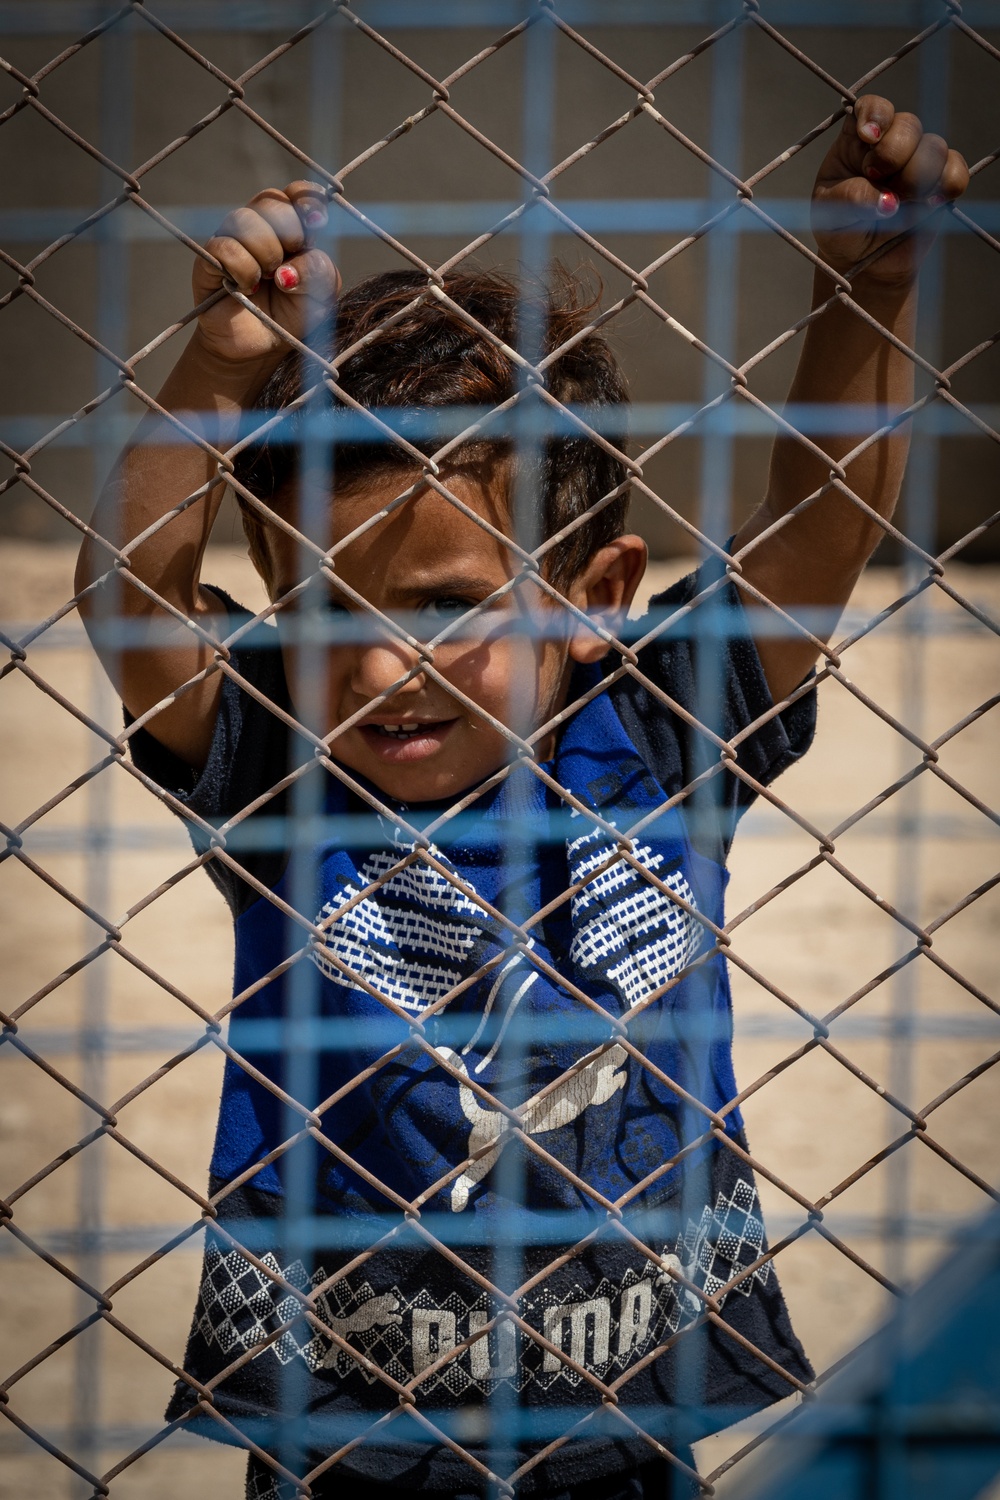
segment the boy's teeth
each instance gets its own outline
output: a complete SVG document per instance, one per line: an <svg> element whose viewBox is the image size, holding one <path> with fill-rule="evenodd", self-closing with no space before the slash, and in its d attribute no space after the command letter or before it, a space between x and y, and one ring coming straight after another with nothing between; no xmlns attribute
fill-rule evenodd
<svg viewBox="0 0 1000 1500"><path fill-rule="evenodd" d="M384 724L377 727L381 732L396 737L409 737L417 733L422 726L418 724L409 725L399 724Z"/></svg>

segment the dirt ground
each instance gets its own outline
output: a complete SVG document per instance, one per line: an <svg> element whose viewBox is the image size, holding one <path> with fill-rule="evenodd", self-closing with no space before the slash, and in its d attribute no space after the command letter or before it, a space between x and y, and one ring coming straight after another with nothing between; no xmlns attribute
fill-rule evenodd
<svg viewBox="0 0 1000 1500"><path fill-rule="evenodd" d="M940 777L928 771L836 839L836 857L874 892L922 923L955 912L935 933L933 950L869 992L832 1027L835 1046L878 1084L919 1109L996 1052L1000 1020L975 997L973 987L996 994L1000 892L960 904L998 869L996 829L953 785L996 807L1000 785L996 710L972 721L940 747ZM98 939L86 915L42 879L43 870L85 904L122 920L129 950L201 1006L216 1010L230 992L232 953L228 911L201 871L186 875L143 907L140 899L185 866L190 853L181 825L122 769L111 765L33 822L23 846L39 870L11 858L0 867L4 932L3 1009L13 1010L89 951ZM759 803L745 819L732 856L729 914L749 913L732 934L736 955L815 1015L824 1015L894 962L911 944L904 928L824 861L753 912L751 905L815 856L817 841L780 810ZM779 1067L813 1032L764 985L734 964L737 1075L743 1086L771 1074L744 1107L751 1145L759 1161L809 1199L824 1195L905 1128L903 1116L829 1051L815 1046L786 1069ZM15 1203L15 1223L92 1285L110 1286L199 1214L192 1199L122 1146L102 1138L43 1176ZM107 953L42 997L24 1016L18 1036L94 1098L116 1101L196 1037L201 1027L181 1002L117 955ZM149 1354L108 1325L87 1330L28 1371L10 1389L17 1417L100 1473L158 1431L172 1377ZM850 648L843 669L862 691L928 741L936 739L998 689L998 639L936 588ZM896 1282L917 1279L988 1200L976 1184L915 1140L834 1199L827 1226ZM829 831L920 762L921 752L840 683L821 686L818 738L810 754L777 784L781 798L816 828ZM13 827L102 758L98 736L24 673L0 681L2 820ZM817 1369L825 1369L855 1345L886 1313L887 1293L845 1255L812 1231L782 1253L777 1264L796 1327ZM206 1047L121 1107L118 1122L127 1139L197 1191L204 1187L219 1090L221 1054ZM97 1116L27 1054L0 1047L0 1190L5 1196L93 1130ZM86 1316L93 1301L9 1233L0 1236L4 1377ZM241 1496L242 1457L231 1450L177 1436L147 1452L111 1484L114 1500L173 1500L182 1493L228 1500ZM112 1300L120 1322L175 1361L181 1358L199 1269L197 1236L122 1285ZM0 544L0 614L5 632L19 636L71 596L72 554L59 546ZM989 1071L952 1095L929 1119L930 1134L982 1178L997 1180L1000 1093ZM92 719L116 727L117 707L70 613L29 648L27 665ZM88 1485L6 1423L0 1426L0 1497L89 1495ZM903 590L896 572L871 569L857 592L847 627L858 626ZM950 585L996 618L1000 610L1000 570L954 566ZM254 581L246 560L233 548L214 550L207 576L251 604ZM772 1242L803 1220L800 1206L764 1178L760 1183ZM759 1422L699 1444L699 1465L706 1471L741 1446ZM92 1232L86 1253L70 1254L69 1235L78 1224ZM650 582L660 586L680 570L660 568ZM99 1422L107 1439L96 1451L89 1436ZM718 1493L734 1495L739 1467Z"/></svg>

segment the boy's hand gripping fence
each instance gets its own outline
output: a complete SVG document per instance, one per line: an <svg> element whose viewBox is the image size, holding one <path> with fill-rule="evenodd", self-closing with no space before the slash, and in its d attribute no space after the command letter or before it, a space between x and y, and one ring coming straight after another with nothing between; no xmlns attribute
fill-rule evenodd
<svg viewBox="0 0 1000 1500"><path fill-rule="evenodd" d="M961 4L950 0L928 10L928 23L858 80L837 80L768 20L768 5L745 0L720 27L650 78L641 80L589 38L586 21L567 20L571 7L543 0L442 79L433 77L368 21L373 10L326 4L243 73L233 78L202 53L192 39L197 33L165 23L156 8L133 1L108 16L29 77L5 62L8 75L22 92L0 117L0 126L29 109L119 181L120 187L94 213L25 262L0 250L17 283L0 301L0 311L24 296L119 371L112 384L92 394L74 415L27 447L0 446L14 473L0 485L6 493L20 485L80 533L96 537L123 586L149 592L130 565L137 540L116 545L95 533L33 475L33 461L47 446L124 390L209 454L224 486L241 488L233 474L234 449L220 451L204 433L163 412L143 385L143 362L169 341L183 335L199 311L189 311L128 356L106 346L37 288L38 271L78 236L130 203L178 241L180 247L205 258L206 252L155 204L153 171L232 110L240 113L300 163L303 175L325 184L333 218L339 212L427 277L421 297L448 304L444 274L484 250L533 211L545 217L547 234L572 234L601 262L627 278L630 290L592 319L589 328L613 327L616 316L638 304L715 366L727 384L695 415L660 433L634 457L542 389L542 369L516 352L522 386L501 417L515 423L520 409L538 412L612 450L626 465L634 490L723 566L721 576L684 608L692 620L731 580L760 616L771 615L775 629L812 638L807 627L742 580L746 552L729 555L650 486L644 471L668 445L686 436L706 413L743 408L815 451L811 441L750 387L757 367L810 321L805 317L739 366L680 324L649 288L654 274L709 235L725 233L734 216L749 216L807 261L817 263L816 253L757 200L772 173L816 138L839 129L842 118L871 83L911 50L949 29L1000 65L1000 52L968 23ZM92 1113L92 1125L25 1181L7 1187L0 1207L0 1223L22 1250L38 1257L88 1301L88 1310L13 1370L4 1372L0 1409L23 1436L100 1495L126 1492L130 1469L196 1415L282 1475L292 1494L310 1495L317 1480L368 1438L390 1440L394 1420L404 1416L437 1442L464 1456L474 1476L510 1496L521 1478L600 1421L602 1432L641 1438L679 1471L685 1467L651 1424L646 1430L621 1408L631 1371L620 1379L600 1379L578 1356L580 1346L547 1337L522 1316L518 1294L487 1282L424 1204L434 1191L478 1178L512 1138L582 1194L601 1224L549 1267L564 1265L599 1233L618 1236L663 1273L661 1255L632 1228L627 1203L609 1201L544 1144L546 1109L557 1109L573 1079L565 1074L528 1102L515 1108L468 1077L456 1056L438 1048L426 1036L428 1019L448 1007L450 993L415 1017L335 960L351 980L374 995L411 1031L411 1045L469 1093L469 1109L485 1124L475 1151L441 1182L409 1202L368 1174L368 1184L384 1198L384 1229L350 1263L353 1272L404 1231L489 1294L492 1318L450 1347L443 1341L413 1378L399 1380L365 1358L352 1342L349 1324L329 1320L329 1297L343 1271L313 1286L261 1256L224 1226L214 1230L272 1289L283 1312L258 1343L234 1358L232 1370L291 1332L301 1338L303 1329L365 1368L367 1378L382 1385L386 1414L338 1444L332 1443L320 1463L296 1474L264 1451L268 1444L215 1409L212 1389L199 1387L200 1402L187 1419L157 1429L140 1442L119 1444L119 1457L104 1473L91 1469L94 1441L76 1443L55 1411L51 1424L22 1413L18 1391L50 1361L97 1323L105 1324L164 1369L164 1387L186 1371L133 1327L118 1306L152 1269L214 1223L227 1190L211 1199L201 1185L181 1181L122 1122L127 1106L204 1049L216 1048L271 1092L297 1122L279 1148L279 1157L308 1137L342 1161L352 1161L341 1145L324 1134L324 1113L332 1101L297 1098L258 1070L227 1042L226 1021L247 995L238 995L210 1012L130 947L129 923L213 860L242 872L238 830L250 814L261 811L266 797L221 828L201 827L208 847L120 915L110 904L98 909L48 869L32 838L42 820L113 765L183 816L184 807L148 777L129 758L129 740L169 699L124 731L97 722L45 677L46 636L75 611L74 598L16 639L4 639L10 657L2 676L17 673L104 742L94 763L14 827L3 826L11 859L99 929L100 939L74 963L27 996L4 996L3 1043L73 1096ZM721 1112L686 1101L702 1115L702 1134L686 1143L683 1155L714 1139L781 1194L787 1224L766 1251L744 1264L728 1284L710 1294L675 1264L665 1269L698 1310L649 1357L655 1359L706 1323L786 1379L789 1394L804 1392L803 1384L727 1326L722 1305L729 1294L806 1237L816 1236L891 1294L901 1290L878 1264L827 1223L827 1211L844 1193L906 1148L932 1152L982 1194L983 1206L998 1192L935 1131L935 1115L1000 1059L1000 1051L927 1100L914 1091L899 1098L845 1052L836 1031L843 1016L912 965L933 965L994 1015L1000 1008L971 978L956 970L934 945L940 930L994 887L998 877L981 883L930 920L879 895L838 850L839 841L920 777L940 780L978 816L996 823L998 814L948 769L948 748L956 737L1000 701L984 683L984 701L932 740L926 740L847 676L845 658L908 604L936 592L994 633L988 614L951 582L948 565L995 521L992 516L938 555L895 524L876 518L905 561L906 589L874 616L828 647L817 640L819 683L835 683L916 749L917 762L834 828L816 827L772 788L757 783L737 761L740 744L760 725L749 725L732 743L719 739L708 726L696 726L714 747L715 761L697 783L735 777L812 841L813 851L778 884L718 928L712 927L636 857L637 833L605 826L618 860L709 928L698 962L719 951L805 1026L806 1039L761 1077L748 1081ZM63 64L117 26L151 27L225 88L225 99L138 166L112 161L47 104L47 88ZM336 172L288 139L251 103L253 85L270 66L322 27L348 23L427 88L426 104ZM522 202L443 265L432 265L351 201L351 174L439 115L519 176ZM632 94L632 103L548 171L515 158L463 116L452 101L454 87L500 49L529 45L535 29L552 30L611 72ZM716 175L719 206L701 223L648 265L631 266L576 220L558 202L562 175L586 155L645 116ZM830 109L773 159L738 177L671 120L668 81L741 28L781 50L829 89ZM94 1097L24 1035L52 993L114 953L196 1017L200 1033L119 1098ZM816 1014L741 954L740 929L765 904L824 866L899 926L906 939L897 959L825 1014ZM726 1131L726 1116L807 1056L822 1054L891 1108L898 1123L890 1139L817 1198L747 1154ZM506 1325L569 1369L593 1394L593 1409L570 1420L512 1472L496 1472L463 1445L461 1434L422 1405L422 1396L459 1356ZM53 1250L53 1237L35 1229L31 1195L104 1138L159 1175L194 1205L194 1218L109 1285L89 1284L74 1248ZM328 775L348 787L398 829L406 850L377 883L384 884L402 869L422 865L459 890L464 899L479 899L440 858L430 842L439 828L461 813L484 791L473 787L430 827L414 828L337 764L336 732L325 740L278 708L276 711L315 753L270 795ZM850 460L894 429L935 409L1000 443L1000 434L953 391L953 378L973 361L987 356L1000 334L990 335L945 368L937 369L913 349L905 351L931 383L906 411L877 424L848 460L830 466L827 481L804 504L834 490L866 512L865 502L850 487ZM342 398L373 439L397 445L428 484L478 525L491 530L440 478L447 455L480 431L481 418L449 437L429 459L384 422L346 397L337 382L348 350L329 360L282 334L321 378L314 391ZM220 673L249 691L255 691L232 666L231 652L251 629L274 617L289 600L281 598L232 633L184 619L172 603L159 599L163 612L197 637L212 655L206 673ZM549 722L522 736L494 721L511 745L511 766L527 767L568 810L593 818L536 760L534 748L582 707L571 702ZM641 1010L612 1024L575 1070L613 1056L656 1072L630 1033ZM301 944L284 967L323 947L344 906L321 921L308 919L258 883L260 897L281 905ZM333 578L344 542L327 549L278 518L257 497L241 489L244 500L295 536L303 559L320 579ZM503 538L516 561L519 578L553 600L561 599L540 571L545 555L580 524L574 523L532 551ZM615 662L607 683L631 676L656 697L659 690L641 675L636 640L605 635ZM762 1424L736 1451L697 1481L705 1495L741 1458L769 1440L784 1419ZM971 207L943 206L936 211L999 253L1000 245ZM446 687L434 664L434 649L457 627L447 624L429 644L404 637L418 657L410 674L423 673ZM489 910L530 965L533 923ZM831 273L831 295L878 328L874 318L852 300L850 278ZM355 603L374 626L399 641L402 628L359 598ZM584 1015L609 1018L584 992L574 994ZM973 178L995 164L995 151L970 166ZM678 615L652 625L650 640L679 623ZM788 710L805 687L772 707L769 718ZM168 527L192 497L157 521L154 531ZM681 806L698 787L694 782L671 801ZM388 1051L378 1066L389 1066L400 1048ZM470 614L475 617L494 601L481 603Z"/></svg>

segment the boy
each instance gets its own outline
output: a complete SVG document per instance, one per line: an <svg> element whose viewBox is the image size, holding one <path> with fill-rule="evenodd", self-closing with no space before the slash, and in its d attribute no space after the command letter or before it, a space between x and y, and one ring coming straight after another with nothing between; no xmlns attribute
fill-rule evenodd
<svg viewBox="0 0 1000 1500"><path fill-rule="evenodd" d="M280 334L326 349L338 274L308 236L326 218L322 189L297 182L230 214L193 276L200 324L158 400L166 413L209 412L216 448L231 455L252 558L277 606L278 631L236 635L238 606L199 582L201 560L221 491L215 457L202 446L170 444L156 414L145 419L93 521L119 547L148 531L109 607L150 628L147 642L105 655L127 707L135 763L173 795L237 919L235 999L211 1187L216 1214L182 1380L169 1410L210 1435L253 1443L246 1493L384 1497L405 1487L468 1496L499 1492L610 1500L690 1492L692 1439L798 1389L812 1378L772 1269L735 1098L722 903L725 855L737 815L811 740L815 636L749 634L739 597L824 610L830 630L896 501L906 451L899 433L852 458L846 482L868 511L826 480L859 440L837 435L820 449L779 438L767 498L730 545L739 588L717 558L654 602L669 613L705 594L715 615L711 658L684 634L653 631L634 655L615 648L646 563L643 542L624 531L629 469L615 448L569 429L520 448L487 423L458 443L366 441L363 421L334 449L331 478L298 422L316 403L316 366ZM370 410L403 429L406 408L499 407L518 392L518 291L500 276L465 271L433 291L419 273L376 276L338 299L333 339L339 411ZM893 230L901 199L923 206L960 196L969 178L962 158L881 97L865 96L846 120L816 182L817 203L842 211L838 228L817 230L821 259L850 282L855 305L909 345L921 240ZM834 301L809 325L791 399L905 406L912 396L911 362L844 301ZM626 389L610 351L566 286L538 310L546 391L561 405L620 406ZM320 836L292 859L273 817L317 816ZM241 415L256 403L285 417L235 447ZM84 544L78 588L104 576L106 551ZM79 601L89 620L117 574ZM719 687L712 710L698 690L707 674ZM817 308L834 283L817 273Z"/></svg>

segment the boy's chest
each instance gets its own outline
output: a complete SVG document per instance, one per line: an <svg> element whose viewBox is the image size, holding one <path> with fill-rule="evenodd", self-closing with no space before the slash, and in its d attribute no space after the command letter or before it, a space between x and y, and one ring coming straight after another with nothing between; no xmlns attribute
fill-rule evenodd
<svg viewBox="0 0 1000 1500"><path fill-rule="evenodd" d="M238 984L249 988L264 973L278 976L252 997L242 1017L308 1016L319 1044L311 1058L313 1096L329 1103L323 1132L339 1142L350 1160L328 1164L323 1196L342 1201L354 1176L353 1162L408 1200L437 1184L441 1203L453 1212L492 1206L491 1173L516 1138L533 1201L581 1205L580 1181L614 1198L669 1159L684 1134L673 1081L715 1107L729 1089L710 1080L712 1046L692 1048L686 1022L697 1012L702 1043L726 1033L729 1015L718 1010L717 976L711 963L674 985L704 940L692 878L676 850L636 843L630 859L609 841L588 836L549 847L522 867L396 847L356 856L328 850L318 865L314 941L287 970L288 943L302 940L270 903L244 926L237 948ZM264 1073L284 1079L287 1061L278 1053L262 1060ZM240 1046L241 1019L231 1039Z"/></svg>

